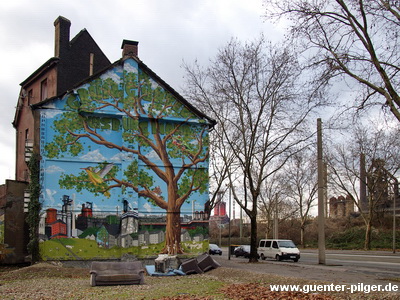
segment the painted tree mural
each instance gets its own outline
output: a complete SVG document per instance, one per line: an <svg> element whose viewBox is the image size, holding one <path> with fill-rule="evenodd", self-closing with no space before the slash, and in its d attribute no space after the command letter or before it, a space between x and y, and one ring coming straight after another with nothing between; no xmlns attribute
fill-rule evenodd
<svg viewBox="0 0 400 300"><path fill-rule="evenodd" d="M208 191L208 132L210 125L209 120L201 118L188 108L177 96L163 88L144 71L139 68L130 60L126 60L123 67L114 69L108 76L102 76L83 85L65 96L65 105L62 112L53 123L54 137L44 145L45 156L49 158L75 157L88 150L105 148L112 149L125 157L124 164L118 164L108 161L82 167L77 174L63 174L59 180L60 187L77 191L88 191L95 196L109 198L113 189L120 189L122 194L132 193L166 211L166 226L165 247L161 253L178 254L183 253L180 241L181 233L180 214L182 205L193 195L206 195Z"/></svg>

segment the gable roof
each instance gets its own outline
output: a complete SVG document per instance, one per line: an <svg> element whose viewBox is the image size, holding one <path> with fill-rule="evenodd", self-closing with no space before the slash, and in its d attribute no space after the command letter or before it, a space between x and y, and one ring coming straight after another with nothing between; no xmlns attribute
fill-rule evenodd
<svg viewBox="0 0 400 300"><path fill-rule="evenodd" d="M110 60L106 56L96 42L85 28L80 31L71 41L70 38L70 31L71 21L59 15L54 24L56 29L55 40L55 48L58 49L57 45L64 45L61 52L55 50L55 56L50 58L23 81L20 84L21 87L17 103L17 106L12 124L16 129L21 115L21 99L25 93L24 89L29 85L36 82L37 79L45 74L52 69L57 69L56 84L56 93L59 94L66 91L71 85L76 83L76 80L81 80L89 74L89 66L90 62L88 58L89 53L93 53L97 56L93 67L95 72L111 64Z"/></svg>
<svg viewBox="0 0 400 300"><path fill-rule="evenodd" d="M59 63L60 59L57 57L52 57L43 64L20 84L21 88L18 99L13 121L12 120L12 124L16 129L18 121L20 117L21 107L22 103L21 101L21 97L24 91L24 86L25 86L38 77L45 73L50 69L54 67Z"/></svg>
<svg viewBox="0 0 400 300"><path fill-rule="evenodd" d="M122 65L126 60L131 59L135 60L138 64L139 68L146 73L161 86L170 93L192 112L201 119L205 119L210 123L211 128L216 125L216 121L205 114L199 110L195 107L175 90L145 64L137 57L132 55L133 56L126 56L118 60L109 66L97 73L93 75L88 77L79 83L72 87L66 92L54 97L46 99L36 104L31 105L32 109L36 109L40 108L47 103L56 99L60 98L76 89L82 85L100 77L103 74L117 66Z"/></svg>
<svg viewBox="0 0 400 300"><path fill-rule="evenodd" d="M207 119L210 123L212 127L216 125L216 121L206 115L195 107L182 96L175 90L162 79L153 71L139 59L135 57L131 57L137 61L138 61L139 67L149 75L168 91L173 95L183 104L188 107L188 109L201 118Z"/></svg>
<svg viewBox="0 0 400 300"><path fill-rule="evenodd" d="M22 82L21 81L20 86L24 86L28 83L33 79L39 76L44 73L50 68L59 63L60 59L61 58L56 57L52 57L43 64L29 76Z"/></svg>

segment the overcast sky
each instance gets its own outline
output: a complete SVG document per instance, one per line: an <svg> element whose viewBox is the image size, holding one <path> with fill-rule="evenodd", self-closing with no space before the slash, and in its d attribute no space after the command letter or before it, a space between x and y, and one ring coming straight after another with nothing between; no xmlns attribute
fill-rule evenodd
<svg viewBox="0 0 400 300"><path fill-rule="evenodd" d="M1 39L0 56L1 61L0 84L2 107L0 111L0 185L7 179L15 179L15 131L12 124L21 83L54 54L54 21L59 15L71 20L71 39L85 27L112 63L121 57L121 45L123 39L139 41L139 58L178 92L182 92L184 71L181 67L183 61L190 63L197 59L202 65L206 65L209 59L214 57L218 49L222 47L233 37L242 41L253 40L263 33L268 40L277 41L282 37L284 29L280 26L270 24L262 18L263 11L262 0L117 0L110 1L78 0L63 1L27 0L14 0L0 2L0 35Z"/></svg>

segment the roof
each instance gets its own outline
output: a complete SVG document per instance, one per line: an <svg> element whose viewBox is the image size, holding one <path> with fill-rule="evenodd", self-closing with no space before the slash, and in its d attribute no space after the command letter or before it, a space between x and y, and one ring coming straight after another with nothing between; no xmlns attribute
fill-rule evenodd
<svg viewBox="0 0 400 300"><path fill-rule="evenodd" d="M110 235L117 236L120 232L120 224L110 224L104 223L103 225L107 231Z"/></svg>
<svg viewBox="0 0 400 300"><path fill-rule="evenodd" d="M21 95L23 92L23 87L27 85L29 83L36 78L41 76L41 75L49 70L59 63L60 59L57 57L53 57L48 60L35 71L27 78L22 82L20 83L21 89L17 104L17 107L15 111L14 119L12 123L13 126L16 127L17 121L19 118L20 112L20 108L22 104L21 99Z"/></svg>
<svg viewBox="0 0 400 300"><path fill-rule="evenodd" d="M39 76L43 73L47 71L48 69L52 67L59 62L60 58L56 57L53 57L48 60L41 66L35 71L27 78L22 82L19 84L22 86L26 85L30 81L34 78L38 77Z"/></svg>
<svg viewBox="0 0 400 300"><path fill-rule="evenodd" d="M194 113L200 117L208 120L212 126L216 125L216 121L203 113L195 107L182 96L163 80L154 72L146 65L140 60L136 58L141 68L152 77L161 85L178 99Z"/></svg>
<svg viewBox="0 0 400 300"><path fill-rule="evenodd" d="M21 94L23 93L23 89L32 82L33 82L39 77L46 73L50 69L56 66L60 67L62 62L64 58L56 57L52 57L49 59L37 69L22 82L20 83L21 89L17 105L17 108L15 112L14 119L12 123L15 128L17 127L17 123L20 117L20 107L22 103L20 102ZM97 47L104 56L107 64L112 64L109 60L104 54L100 48L85 27L77 34L75 36L72 40L69 41L69 48L74 49L73 45L79 41L81 37L85 36L90 39L91 43ZM67 19L61 16L58 18L62 18L70 23L71 22ZM84 42L87 44L88 39ZM57 90L59 87L57 85ZM55 98L57 97L52 97Z"/></svg>
<svg viewBox="0 0 400 300"><path fill-rule="evenodd" d="M206 115L195 107L182 96L153 71L136 56L128 56L118 60L106 68L99 72L93 75L88 77L74 86L64 93L60 95L50 98L44 100L38 103L31 106L33 110L39 108L43 105L58 98L60 98L69 93L80 86L93 80L99 77L106 72L111 69L119 65L123 64L124 61L128 59L133 59L137 62L139 67L151 77L167 91L171 93L175 97L192 112L202 119L207 119L211 126L212 127L216 125L216 121Z"/></svg>

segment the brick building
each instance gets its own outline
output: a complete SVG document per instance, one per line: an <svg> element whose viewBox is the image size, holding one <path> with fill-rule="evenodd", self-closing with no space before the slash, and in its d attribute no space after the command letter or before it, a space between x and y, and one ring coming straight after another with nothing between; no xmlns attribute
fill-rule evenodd
<svg viewBox="0 0 400 300"><path fill-rule="evenodd" d="M25 261L27 254L26 246L29 240L27 225L25 221L24 202L29 196L25 191L28 186L29 179L28 162L32 154L34 145L38 147L33 141L39 139L38 124L35 124L33 112L31 106L45 99L57 96L92 74L103 69L111 64L109 60L98 46L87 30L83 28L71 41L70 36L71 21L61 16L54 21L55 32L54 49L54 56L46 61L20 84L21 87L17 102L13 125L16 132L15 180L7 180L5 184L0 186L0 217L4 220L2 224L4 233L1 243L9 250L9 254L1 259L1 263L20 263Z"/></svg>

